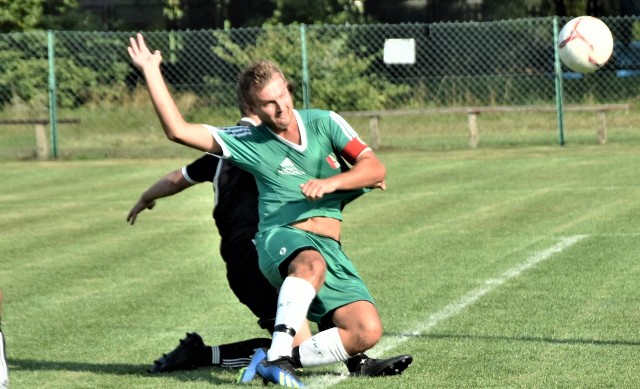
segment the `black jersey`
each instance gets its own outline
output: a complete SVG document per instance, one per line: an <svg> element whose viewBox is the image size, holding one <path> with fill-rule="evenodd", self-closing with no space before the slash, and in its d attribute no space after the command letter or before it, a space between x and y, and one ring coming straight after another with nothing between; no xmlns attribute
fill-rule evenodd
<svg viewBox="0 0 640 389"><path fill-rule="evenodd" d="M253 175L214 155L206 154L181 169L184 178L191 183L212 182L215 196L213 214L220 238L220 253L226 267L226 275L231 289L238 299L249 308L258 319L259 327L273 331L276 313L278 294L262 274L258 265L258 256L253 240L256 234L259 219L258 208L258 191ZM243 119L237 125L252 126L256 123Z"/></svg>
<svg viewBox="0 0 640 389"><path fill-rule="evenodd" d="M256 233L259 219L258 212L258 190L253 175L216 156L209 154L205 154L182 169L183 177L193 183L212 182L215 194L213 216L221 238L221 251L225 252L226 246L232 245L239 240L253 239ZM238 124L251 126L255 124L243 118Z"/></svg>

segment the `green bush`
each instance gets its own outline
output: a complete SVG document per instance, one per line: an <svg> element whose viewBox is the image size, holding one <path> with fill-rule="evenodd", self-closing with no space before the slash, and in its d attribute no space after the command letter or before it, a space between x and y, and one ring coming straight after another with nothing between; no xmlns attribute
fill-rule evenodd
<svg viewBox="0 0 640 389"><path fill-rule="evenodd" d="M130 71L128 64L112 56L108 57L110 53L117 53L116 49L122 51L122 39L110 37L108 33L97 35L93 32L92 39L87 39L86 34L62 32L55 35L55 71L57 91L57 103L60 108L69 108L78 107L94 102L119 101L122 97L121 88L114 88L114 84L123 87L125 79ZM4 106L18 100L35 107L42 107L47 105L49 69L47 40L45 32L10 34L0 36L0 106Z"/></svg>
<svg viewBox="0 0 640 389"><path fill-rule="evenodd" d="M409 92L409 87L404 85L395 85L369 70L374 59L373 55L361 55L349 47L349 36L341 30L313 30L306 31L309 79L313 80L309 84L310 99L315 107L334 110L351 110L383 108L398 95ZM303 82L300 31L294 28L269 27L263 29L253 44L241 45L231 40L225 32L214 32L219 42L213 49L217 56L242 68L254 60L262 58L272 60L278 64L289 79L300 86ZM302 94L302 88L297 88L296 96L300 101Z"/></svg>

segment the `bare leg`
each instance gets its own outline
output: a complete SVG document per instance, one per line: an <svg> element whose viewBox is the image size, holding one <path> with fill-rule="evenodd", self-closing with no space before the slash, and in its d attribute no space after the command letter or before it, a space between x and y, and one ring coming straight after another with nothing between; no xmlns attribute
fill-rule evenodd
<svg viewBox="0 0 640 389"><path fill-rule="evenodd" d="M342 307L336 310L333 316L333 322L339 329L340 337L347 353L351 355L366 351L371 348L378 342L382 335L383 331L383 327L376 308L373 304L367 301L358 301Z"/></svg>

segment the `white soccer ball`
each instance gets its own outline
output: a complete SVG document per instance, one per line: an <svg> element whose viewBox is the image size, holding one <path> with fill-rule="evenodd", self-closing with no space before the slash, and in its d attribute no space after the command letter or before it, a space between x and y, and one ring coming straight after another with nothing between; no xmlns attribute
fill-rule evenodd
<svg viewBox="0 0 640 389"><path fill-rule="evenodd" d="M590 73L599 69L608 61L612 54L613 50L613 38L611 32L605 23L597 18L589 16L582 16L570 20L561 30L558 36L558 42L559 56L562 62L570 69L576 72L585 73Z"/></svg>

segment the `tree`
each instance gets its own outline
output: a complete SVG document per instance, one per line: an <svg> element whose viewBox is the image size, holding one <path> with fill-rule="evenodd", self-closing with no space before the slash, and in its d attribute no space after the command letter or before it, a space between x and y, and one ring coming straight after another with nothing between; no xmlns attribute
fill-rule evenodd
<svg viewBox="0 0 640 389"><path fill-rule="evenodd" d="M561 17L586 15L597 16L609 16L620 15L625 3L634 2L638 0L533 0L528 0L530 12L531 16L563 16Z"/></svg>
<svg viewBox="0 0 640 389"><path fill-rule="evenodd" d="M94 16L90 13L81 9L78 0L0 0L0 32L21 32L39 29L76 30L87 30L94 29L97 24Z"/></svg>
<svg viewBox="0 0 640 389"><path fill-rule="evenodd" d="M94 30L98 25L97 18L92 14L80 8L79 0L44 0L42 8L42 15L37 27L43 29L66 30Z"/></svg>
<svg viewBox="0 0 640 389"><path fill-rule="evenodd" d="M226 5L224 0L180 0L183 4L184 18L184 26L191 29L224 28L225 12Z"/></svg>
<svg viewBox="0 0 640 389"><path fill-rule="evenodd" d="M485 21L544 16L577 16L584 15L601 16L632 15L640 13L640 0L478 0L474 1L466 0L408 0L391 2L386 0L365 0L365 12L369 17L385 23L418 22L426 23L444 21L457 21L472 20Z"/></svg>
<svg viewBox="0 0 640 389"><path fill-rule="evenodd" d="M179 28L180 22L184 17L184 13L180 4L180 0L164 0L163 13L168 28L174 30Z"/></svg>
<svg viewBox="0 0 640 389"><path fill-rule="evenodd" d="M41 19L42 13L42 8L44 0L24 0L20 1L10 0L0 0L0 32L6 32L27 31L35 28Z"/></svg>
<svg viewBox="0 0 640 389"><path fill-rule="evenodd" d="M276 6L273 15L268 21L269 24L280 25L284 25L295 23L315 24L319 23L330 24L359 24L364 22L364 6L365 0L276 0Z"/></svg>
<svg viewBox="0 0 640 389"><path fill-rule="evenodd" d="M360 52L350 45L350 35L348 30L333 28L309 28L307 32L307 40L309 60L309 73L313 76L310 87L311 99L315 107L336 110L356 110L390 108L399 96L409 94L411 90L410 86L394 84L381 75L371 71L371 66L375 59L374 55ZM212 50L221 59L241 70L257 58L268 58L278 63L290 82L299 85L303 79L301 64L301 53L291 50L300 47L300 35L296 29L268 26L260 30L253 44L239 44L232 39L232 35L225 32L216 32L217 43ZM299 101L302 93L301 88L296 88L296 96ZM208 79L209 84L216 85L216 80Z"/></svg>
<svg viewBox="0 0 640 389"><path fill-rule="evenodd" d="M531 1L525 0L505 1L483 1L480 7L480 12L483 20L500 20L522 18L531 16L531 12L532 10L530 6Z"/></svg>
<svg viewBox="0 0 640 389"><path fill-rule="evenodd" d="M231 28L246 27L261 27L268 19L272 17L276 8L275 1L255 0L230 0L228 3L227 14L230 25Z"/></svg>

